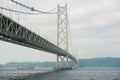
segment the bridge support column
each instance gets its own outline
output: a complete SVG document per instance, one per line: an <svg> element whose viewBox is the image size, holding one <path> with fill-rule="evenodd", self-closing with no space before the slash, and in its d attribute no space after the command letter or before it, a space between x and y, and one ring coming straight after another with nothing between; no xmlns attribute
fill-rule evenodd
<svg viewBox="0 0 120 80"><path fill-rule="evenodd" d="M60 67L59 56L57 54L57 58L56 67L58 70Z"/></svg>
<svg viewBox="0 0 120 80"><path fill-rule="evenodd" d="M68 52L68 23L67 8L67 4L66 4L63 6L58 5L58 12L57 16L58 14L57 27L57 46L63 49L67 52ZM57 55L56 69L57 67L59 69L61 67L69 67L68 60L68 53L65 57ZM63 64L64 62L64 66Z"/></svg>

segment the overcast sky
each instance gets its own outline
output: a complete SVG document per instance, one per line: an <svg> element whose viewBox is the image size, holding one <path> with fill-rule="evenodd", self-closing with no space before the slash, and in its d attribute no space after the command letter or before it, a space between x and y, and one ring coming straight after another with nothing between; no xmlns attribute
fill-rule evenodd
<svg viewBox="0 0 120 80"><path fill-rule="evenodd" d="M18 1L25 4L29 6L31 6L43 11L47 11L52 9L56 7L58 3L62 3L67 2L69 21L69 26L71 30L71 35L74 48L78 47L79 58L87 58L106 57L120 57L120 4L120 0L67 0L69 1L61 0L60 1L54 0L16 0ZM56 57L56 55L51 54L25 47L9 43L2 41L0 41L0 64L5 64L3 63L14 61L14 62L29 61L55 61ZM26 28L30 29L39 33L43 36L47 36L45 37L50 39L49 40L56 42L57 24L57 16L56 14L52 15L43 15L35 16L16 14L16 17L15 15L11 15L13 13L7 13L10 15L15 19L20 23L23 25L27 25ZM10 0L1 0L0 5L1 6L8 7L14 9L19 8L19 5L17 8L17 5L13 3L9 3ZM23 21L20 16L25 16ZM0 10L0 12L4 13L6 11ZM27 22L31 24L31 25L26 24ZM29 22L28 20L27 18L29 18ZM48 37L52 37L51 39Z"/></svg>

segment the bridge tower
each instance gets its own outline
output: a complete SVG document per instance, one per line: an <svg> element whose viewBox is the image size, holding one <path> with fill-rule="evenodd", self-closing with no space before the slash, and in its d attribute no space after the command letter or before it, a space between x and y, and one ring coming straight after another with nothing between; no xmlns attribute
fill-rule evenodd
<svg viewBox="0 0 120 80"><path fill-rule="evenodd" d="M57 17L58 15L57 22L57 46L63 49L67 52L68 52L68 21L67 8L67 4L63 5L65 6L62 5L62 6L58 4L58 8ZM61 62L65 64L64 65L65 67L69 67L68 60L68 53L65 57L58 55L57 56L56 68L60 69L59 68L61 67L62 67L62 66Z"/></svg>

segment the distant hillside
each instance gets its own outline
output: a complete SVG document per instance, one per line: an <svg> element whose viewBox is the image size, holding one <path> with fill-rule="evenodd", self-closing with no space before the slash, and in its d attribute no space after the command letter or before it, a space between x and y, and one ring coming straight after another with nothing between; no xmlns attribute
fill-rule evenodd
<svg viewBox="0 0 120 80"><path fill-rule="evenodd" d="M6 64L5 65L5 66L10 67L53 67L54 64L55 66L55 62L10 62Z"/></svg>
<svg viewBox="0 0 120 80"><path fill-rule="evenodd" d="M0 64L0 67L4 66Z"/></svg>
<svg viewBox="0 0 120 80"><path fill-rule="evenodd" d="M79 61L80 67L120 67L120 58L113 58L107 57L105 58L99 58L85 59L80 59Z"/></svg>
<svg viewBox="0 0 120 80"><path fill-rule="evenodd" d="M107 58L99 58L85 59L79 59L79 66L82 67L120 67L120 58L109 58L105 57ZM11 67L51 67L55 66L56 63L54 62L10 62L4 65L0 65L0 66ZM70 66L74 66L74 63L70 62L69 61Z"/></svg>

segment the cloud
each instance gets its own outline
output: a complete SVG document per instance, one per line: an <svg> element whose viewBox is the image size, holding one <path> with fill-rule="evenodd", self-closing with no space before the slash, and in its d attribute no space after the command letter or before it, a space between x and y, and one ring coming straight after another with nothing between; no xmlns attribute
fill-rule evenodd
<svg viewBox="0 0 120 80"><path fill-rule="evenodd" d="M82 58L88 57L89 58L96 57L111 56L115 56L119 55L120 49L120 37L119 39L120 31L120 11L119 7L120 7L118 4L118 0L100 0L98 1L94 0L90 1L87 0L83 1L79 1L75 3L73 3L75 7L71 6L73 13L69 13L70 17L70 24L72 31L74 31L76 32L72 32L72 36L73 42L75 45L75 46L79 46L79 57Z"/></svg>

